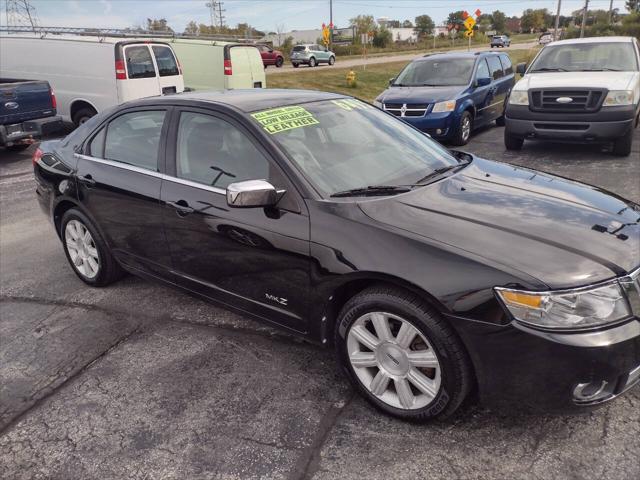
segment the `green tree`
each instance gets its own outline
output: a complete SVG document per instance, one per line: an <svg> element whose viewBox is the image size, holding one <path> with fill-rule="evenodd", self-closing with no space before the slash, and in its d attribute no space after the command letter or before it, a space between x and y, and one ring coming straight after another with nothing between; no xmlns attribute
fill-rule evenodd
<svg viewBox="0 0 640 480"><path fill-rule="evenodd" d="M392 33L385 27L381 27L376 31L372 41L373 45L380 48L386 48L392 41Z"/></svg>
<svg viewBox="0 0 640 480"><path fill-rule="evenodd" d="M415 17L415 25L414 30L419 37L424 37L432 34L435 24L429 15L425 15L427 14Z"/></svg>
<svg viewBox="0 0 640 480"><path fill-rule="evenodd" d="M199 30L198 25L195 21L190 21L185 28L184 33L184 34L189 35L197 35L199 34Z"/></svg>
<svg viewBox="0 0 640 480"><path fill-rule="evenodd" d="M461 25L464 21L463 14L463 10L453 12L449 13L447 20L447 24L456 24Z"/></svg>
<svg viewBox="0 0 640 480"><path fill-rule="evenodd" d="M152 31L163 32L174 32L167 24L167 20L163 18L159 19L153 19L147 18L147 23L146 30Z"/></svg>
<svg viewBox="0 0 640 480"><path fill-rule="evenodd" d="M547 9L526 9L523 13L521 20L521 27L523 31L534 31L541 30L546 27L545 20L545 14L547 13Z"/></svg>
<svg viewBox="0 0 640 480"><path fill-rule="evenodd" d="M361 34L371 32L376 30L376 26L373 15L359 15L349 20L351 25L356 27L357 39L358 41Z"/></svg>
<svg viewBox="0 0 640 480"><path fill-rule="evenodd" d="M640 13L640 0L627 0L625 4L626 8L629 12L636 12Z"/></svg>
<svg viewBox="0 0 640 480"><path fill-rule="evenodd" d="M402 24L402 27L407 28L413 28L414 25L413 24L410 20L406 19Z"/></svg>
<svg viewBox="0 0 640 480"><path fill-rule="evenodd" d="M386 25L389 28L400 28L401 24L399 20L389 20Z"/></svg>
<svg viewBox="0 0 640 480"><path fill-rule="evenodd" d="M494 31L495 29L499 33L504 33L506 29L506 24L507 18L505 14L501 10L497 10L491 13L491 20Z"/></svg>

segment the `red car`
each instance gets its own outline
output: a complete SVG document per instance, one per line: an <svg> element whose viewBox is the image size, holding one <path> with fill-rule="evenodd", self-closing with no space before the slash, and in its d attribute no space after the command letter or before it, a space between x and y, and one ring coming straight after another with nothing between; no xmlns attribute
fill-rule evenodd
<svg viewBox="0 0 640 480"><path fill-rule="evenodd" d="M262 58L263 64L265 68L270 65L274 65L279 68L283 65L284 61L284 57L281 51L275 50L267 45L256 45L260 52Z"/></svg>

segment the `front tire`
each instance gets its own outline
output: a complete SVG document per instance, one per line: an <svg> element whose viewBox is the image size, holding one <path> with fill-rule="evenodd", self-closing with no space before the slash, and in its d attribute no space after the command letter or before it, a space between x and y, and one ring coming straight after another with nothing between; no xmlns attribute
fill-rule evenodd
<svg viewBox="0 0 640 480"><path fill-rule="evenodd" d="M504 143L507 150L518 151L522 149L524 143L524 139L514 136L508 133L507 129L505 129L504 134Z"/></svg>
<svg viewBox="0 0 640 480"><path fill-rule="evenodd" d="M78 127L84 123L92 117L98 113L92 108L90 107L82 107L78 111L74 113L72 120L76 127Z"/></svg>
<svg viewBox="0 0 640 480"><path fill-rule="evenodd" d="M335 57L331 56L329 59L329 62L328 62L330 66L334 65L335 63Z"/></svg>
<svg viewBox="0 0 640 480"><path fill-rule="evenodd" d="M299 64L297 63L292 63L292 64L294 68L298 68L299 66Z"/></svg>
<svg viewBox="0 0 640 480"><path fill-rule="evenodd" d="M309 61L309 67L315 67L317 64L316 59L313 57L311 57Z"/></svg>
<svg viewBox="0 0 640 480"><path fill-rule="evenodd" d="M633 129L629 127L629 131L622 137L614 141L613 146L613 154L617 156L629 156L631 152L632 148L633 136Z"/></svg>
<svg viewBox="0 0 640 480"><path fill-rule="evenodd" d="M123 271L111 253L97 229L89 219L79 210L72 208L65 213L62 219L60 235L66 256L75 273L82 281L91 286L98 287L107 286L123 276Z"/></svg>
<svg viewBox="0 0 640 480"><path fill-rule="evenodd" d="M277 57L275 64L275 65L277 68L281 68L283 65L284 61L283 57Z"/></svg>
<svg viewBox="0 0 640 480"><path fill-rule="evenodd" d="M397 289L380 286L366 289L348 301L340 313L335 334L336 349L339 363L354 386L370 403L387 414L403 419L422 422L437 418L441 419L455 413L471 389L473 378L471 365L464 347L453 331L426 302L408 292Z"/></svg>
<svg viewBox="0 0 640 480"><path fill-rule="evenodd" d="M462 115L453 137L452 142L454 145L461 146L467 144L470 138L473 125L473 119L471 113L468 111L464 111Z"/></svg>

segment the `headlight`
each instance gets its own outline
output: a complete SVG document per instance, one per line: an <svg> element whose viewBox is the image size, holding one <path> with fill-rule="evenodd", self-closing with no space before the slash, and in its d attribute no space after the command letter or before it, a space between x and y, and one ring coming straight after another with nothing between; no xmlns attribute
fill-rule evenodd
<svg viewBox="0 0 640 480"><path fill-rule="evenodd" d="M448 112L455 110L456 102L455 100L449 100L447 101L439 102L435 104L432 110L433 113Z"/></svg>
<svg viewBox="0 0 640 480"><path fill-rule="evenodd" d="M519 321L540 327L555 329L575 329L599 326L620 320L631 315L626 298L618 282L612 282L598 287L552 292L529 292L500 288L496 288L496 292L512 315Z"/></svg>
<svg viewBox="0 0 640 480"><path fill-rule="evenodd" d="M604 101L603 106L610 106L629 105L633 104L633 91L629 90L619 90L617 91L609 91Z"/></svg>
<svg viewBox="0 0 640 480"><path fill-rule="evenodd" d="M378 101L379 100L374 100L373 105L378 108L382 109L382 102Z"/></svg>
<svg viewBox="0 0 640 480"><path fill-rule="evenodd" d="M529 105L528 92L520 90L512 90L509 99L509 103L515 105Z"/></svg>

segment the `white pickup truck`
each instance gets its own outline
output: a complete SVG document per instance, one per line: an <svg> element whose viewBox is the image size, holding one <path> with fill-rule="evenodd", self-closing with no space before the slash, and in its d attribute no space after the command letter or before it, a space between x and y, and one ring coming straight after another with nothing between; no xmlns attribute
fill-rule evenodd
<svg viewBox="0 0 640 480"><path fill-rule="evenodd" d="M630 37L595 37L565 40L550 43L541 50L528 67L524 63L517 65L517 72L525 76L513 87L506 109L504 139L507 150L520 150L525 139L597 144L612 143L614 155L630 156L634 129L638 126L640 114L640 46L637 39Z"/></svg>

